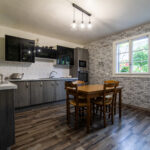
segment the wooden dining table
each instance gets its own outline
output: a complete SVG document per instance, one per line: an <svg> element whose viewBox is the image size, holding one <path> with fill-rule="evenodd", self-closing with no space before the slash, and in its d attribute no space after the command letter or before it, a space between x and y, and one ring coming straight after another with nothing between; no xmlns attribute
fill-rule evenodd
<svg viewBox="0 0 150 150"><path fill-rule="evenodd" d="M78 94L80 95L84 95L82 96L86 97L87 101L87 131L89 134L91 122L91 103L92 99L96 98L102 95L103 95L104 88L102 87L105 85L99 84L95 84L91 85L83 85L78 87ZM122 88L124 87L118 86L117 89L117 93L119 93L119 117L121 120L122 110Z"/></svg>

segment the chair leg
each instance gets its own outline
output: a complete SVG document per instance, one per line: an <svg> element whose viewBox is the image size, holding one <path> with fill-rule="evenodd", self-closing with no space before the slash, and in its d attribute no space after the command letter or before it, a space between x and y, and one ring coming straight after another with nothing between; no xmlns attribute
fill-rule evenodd
<svg viewBox="0 0 150 150"><path fill-rule="evenodd" d="M97 114L99 106L97 104L96 107L96 114Z"/></svg>
<svg viewBox="0 0 150 150"><path fill-rule="evenodd" d="M102 117L102 106L100 106L100 120Z"/></svg>
<svg viewBox="0 0 150 150"><path fill-rule="evenodd" d="M93 104L93 117L95 114L95 106L93 102L92 106Z"/></svg>
<svg viewBox="0 0 150 150"><path fill-rule="evenodd" d="M71 104L67 103L67 124L70 124L70 105Z"/></svg>
<svg viewBox="0 0 150 150"><path fill-rule="evenodd" d="M111 119L113 125L114 122L114 104L112 104L111 113Z"/></svg>
<svg viewBox="0 0 150 150"><path fill-rule="evenodd" d="M117 98L117 94L116 94L114 102L114 113L116 116L116 111L117 103L116 102Z"/></svg>
<svg viewBox="0 0 150 150"><path fill-rule="evenodd" d="M82 118L84 118L84 107L82 107Z"/></svg>
<svg viewBox="0 0 150 150"><path fill-rule="evenodd" d="M104 104L103 109L103 117L104 123L104 127L106 127L106 106Z"/></svg>
<svg viewBox="0 0 150 150"><path fill-rule="evenodd" d="M111 106L109 104L108 108L109 106L109 119L111 116Z"/></svg>
<svg viewBox="0 0 150 150"><path fill-rule="evenodd" d="M79 114L79 107L75 106L75 127L77 130L78 126Z"/></svg>

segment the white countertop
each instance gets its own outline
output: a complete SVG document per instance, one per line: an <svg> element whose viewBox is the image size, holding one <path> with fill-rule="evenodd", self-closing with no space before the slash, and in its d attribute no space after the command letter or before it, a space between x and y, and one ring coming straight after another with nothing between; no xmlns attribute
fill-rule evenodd
<svg viewBox="0 0 150 150"><path fill-rule="evenodd" d="M17 85L14 84L10 82L5 82L1 84L0 85L0 90L4 90L17 89Z"/></svg>

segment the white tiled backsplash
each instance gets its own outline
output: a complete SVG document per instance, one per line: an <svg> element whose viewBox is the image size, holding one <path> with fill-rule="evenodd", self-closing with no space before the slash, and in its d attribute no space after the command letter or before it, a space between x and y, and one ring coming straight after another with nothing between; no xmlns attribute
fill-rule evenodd
<svg viewBox="0 0 150 150"><path fill-rule="evenodd" d="M53 66L57 62L54 60L46 60L48 61L42 60L36 60L35 63L31 63L17 62L0 61L0 73L4 74L5 77L7 77L11 75L13 73L24 73L24 79L31 79L44 78L48 78L50 74L51 71L56 71L57 73L56 77L65 77L69 76L69 69L67 68L57 68Z"/></svg>

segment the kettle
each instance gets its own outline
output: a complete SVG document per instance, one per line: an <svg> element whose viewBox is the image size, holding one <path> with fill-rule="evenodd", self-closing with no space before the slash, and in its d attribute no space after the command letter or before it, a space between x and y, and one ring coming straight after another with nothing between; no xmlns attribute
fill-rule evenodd
<svg viewBox="0 0 150 150"><path fill-rule="evenodd" d="M24 75L24 73L20 74L22 73L14 73L10 75L10 79L22 79Z"/></svg>

